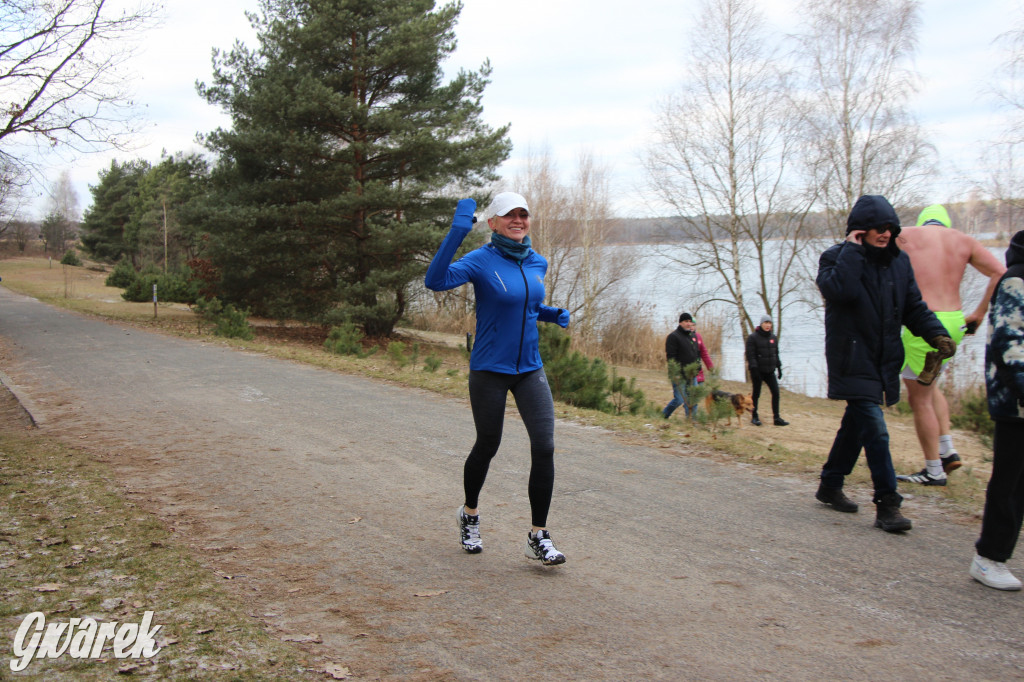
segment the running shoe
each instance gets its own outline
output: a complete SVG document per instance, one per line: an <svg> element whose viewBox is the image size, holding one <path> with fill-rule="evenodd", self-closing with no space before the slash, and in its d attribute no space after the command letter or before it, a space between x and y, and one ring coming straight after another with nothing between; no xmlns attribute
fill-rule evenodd
<svg viewBox="0 0 1024 682"><path fill-rule="evenodd" d="M926 468L917 473L908 475L898 475L896 478L901 481L911 482L931 486L945 486L947 483L947 477L944 471L941 476L935 476L929 473Z"/></svg>
<svg viewBox="0 0 1024 682"><path fill-rule="evenodd" d="M460 505L457 515L462 547L467 553L480 553L482 550L482 543L479 530L479 515L466 515L464 505Z"/></svg>
<svg viewBox="0 0 1024 682"><path fill-rule="evenodd" d="M948 474L954 471L962 466L962 462L957 452L954 451L948 455L940 457L944 472Z"/></svg>
<svg viewBox="0 0 1024 682"><path fill-rule="evenodd" d="M552 542L550 534L547 530L541 530L535 535L531 532L528 533L528 537L525 555L529 558L539 560L545 565L556 565L564 563L566 560L565 556L555 548Z"/></svg>

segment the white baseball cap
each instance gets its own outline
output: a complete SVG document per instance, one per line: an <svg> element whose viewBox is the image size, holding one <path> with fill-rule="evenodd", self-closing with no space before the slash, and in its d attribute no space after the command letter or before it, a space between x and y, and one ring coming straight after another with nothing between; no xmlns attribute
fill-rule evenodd
<svg viewBox="0 0 1024 682"><path fill-rule="evenodd" d="M518 208L522 208L529 211L527 203L524 197L517 193L511 192L503 192L496 195L484 213L484 219L486 220L496 216L504 216L514 209Z"/></svg>

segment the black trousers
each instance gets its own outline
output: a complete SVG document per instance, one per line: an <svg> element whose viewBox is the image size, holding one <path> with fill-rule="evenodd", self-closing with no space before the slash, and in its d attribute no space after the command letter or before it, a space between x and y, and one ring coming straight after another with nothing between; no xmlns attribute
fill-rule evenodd
<svg viewBox="0 0 1024 682"><path fill-rule="evenodd" d="M1024 521L1024 423L996 421L994 438L992 474L987 488L981 534L976 543L977 554L994 561L1005 562L1011 558Z"/></svg>
<svg viewBox="0 0 1024 682"><path fill-rule="evenodd" d="M511 392L528 434L531 447L531 465L528 486L532 525L545 528L552 497L554 476L554 405L544 370L541 368L524 374L513 375L477 370L470 371L468 383L471 405L477 437L464 466L465 505L470 508L476 508L491 461L498 451L502 435L507 394Z"/></svg>
<svg viewBox="0 0 1024 682"><path fill-rule="evenodd" d="M779 418L780 400L780 395L779 386L775 374L771 372L764 373L756 372L752 372L751 377L753 385L752 392L752 398L754 406L754 414L757 414L757 408L763 382L770 391L772 396L771 401L773 416Z"/></svg>

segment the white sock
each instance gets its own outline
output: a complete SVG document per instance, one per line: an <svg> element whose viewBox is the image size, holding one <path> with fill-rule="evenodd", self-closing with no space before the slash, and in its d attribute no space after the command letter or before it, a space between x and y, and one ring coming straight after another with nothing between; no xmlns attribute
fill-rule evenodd
<svg viewBox="0 0 1024 682"><path fill-rule="evenodd" d="M942 466L941 459L936 459L934 460L926 460L926 465L927 473L935 477L946 477Z"/></svg>
<svg viewBox="0 0 1024 682"><path fill-rule="evenodd" d="M948 434L939 436L939 452L940 456L945 456L955 451L952 442L952 436Z"/></svg>

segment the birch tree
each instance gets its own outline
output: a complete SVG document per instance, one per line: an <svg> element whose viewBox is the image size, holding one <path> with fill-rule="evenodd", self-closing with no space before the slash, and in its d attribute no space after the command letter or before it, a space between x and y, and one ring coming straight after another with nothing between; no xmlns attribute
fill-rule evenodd
<svg viewBox="0 0 1024 682"><path fill-rule="evenodd" d="M802 282L796 275L798 251L805 241L807 204L792 188L794 181L787 169L797 150L796 117L786 102L787 81L775 48L768 43L765 21L751 0L706 0L693 31L688 71L690 80L658 108L654 142L644 157L649 186L675 213L681 237L688 243L686 250L662 249L663 256L679 274L704 285L703 290L691 292L692 311L711 302L733 307L742 338L751 333L763 311L772 314L781 337L785 308L796 299Z"/></svg>
<svg viewBox="0 0 1024 682"><path fill-rule="evenodd" d="M806 170L834 233L844 233L845 219L857 198L864 194L884 194L894 206L920 204L924 184L935 172L934 151L906 105L917 90L918 77L911 67L921 21L919 0L804 0L799 14L805 19L800 33L796 36L800 66L806 78L803 90Z"/></svg>

